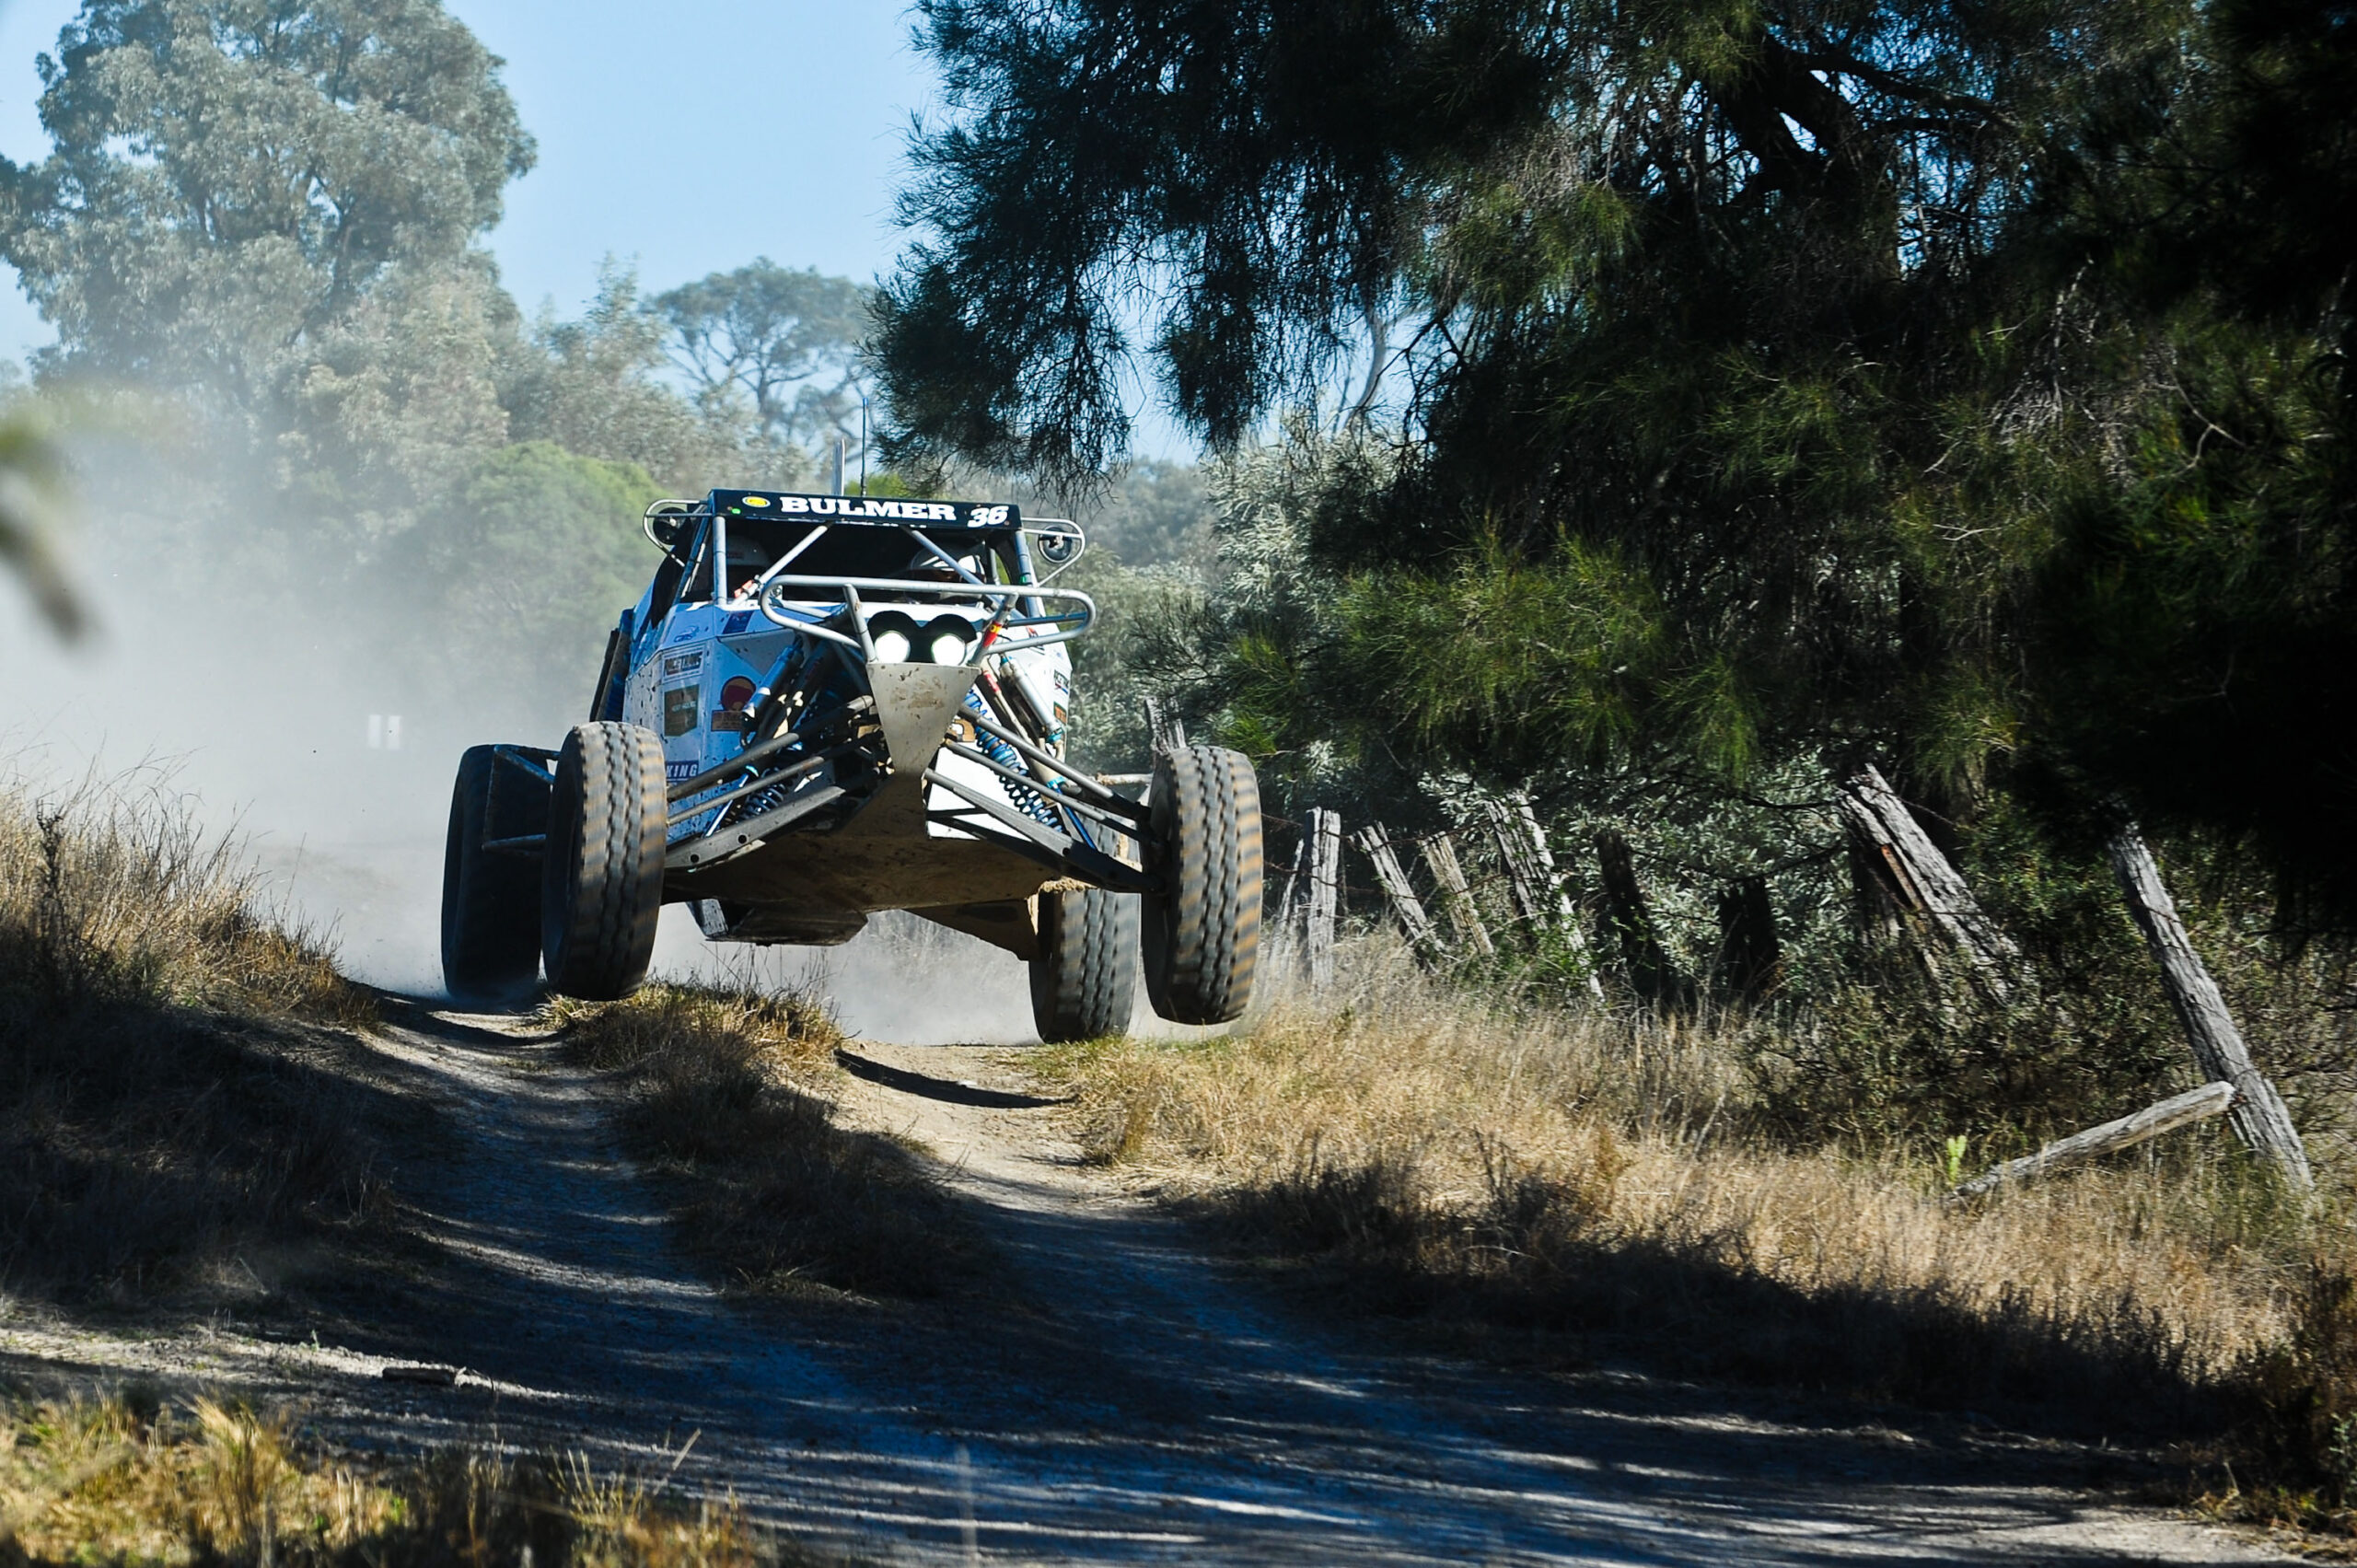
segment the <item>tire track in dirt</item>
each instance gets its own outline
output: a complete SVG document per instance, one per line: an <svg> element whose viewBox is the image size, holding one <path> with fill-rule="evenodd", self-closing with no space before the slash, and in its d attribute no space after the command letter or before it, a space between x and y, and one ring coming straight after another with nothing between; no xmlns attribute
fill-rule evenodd
<svg viewBox="0 0 2357 1568"><path fill-rule="evenodd" d="M377 1444L470 1437L581 1449L600 1463L677 1468L681 1484L735 1495L757 1516L891 1561L1039 1562L1928 1564L2290 1562L2225 1533L2107 1503L1876 1427L1840 1429L1787 1405L1626 1379L1526 1377L1377 1350L1301 1319L1191 1244L1183 1228L1083 1167L1052 1107L1027 1094L1017 1051L857 1043L847 1051L846 1119L922 1141L999 1244L1009 1273L1004 1295L909 1307L822 1300L753 1308L726 1302L667 1239L660 1196L621 1156L591 1080L511 1021L417 1010L377 1040L386 1074L442 1107L458 1146L397 1172L404 1200L441 1258L352 1307L342 1345L265 1344L231 1334L134 1341L19 1321L0 1335L7 1362L203 1377L305 1402L330 1434ZM463 1365L479 1376L454 1389L395 1389L375 1379L386 1357Z"/></svg>

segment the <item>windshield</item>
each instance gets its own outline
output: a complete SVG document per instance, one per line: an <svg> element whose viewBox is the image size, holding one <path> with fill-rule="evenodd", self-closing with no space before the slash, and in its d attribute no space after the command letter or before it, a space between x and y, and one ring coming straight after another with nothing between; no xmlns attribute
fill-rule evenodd
<svg viewBox="0 0 2357 1568"><path fill-rule="evenodd" d="M796 576L877 578L941 583L958 581L958 575L905 528L867 525L826 527L811 540L814 525L804 521L733 518L727 520L727 577L731 598L743 598L751 582L789 552L800 547L783 574ZM988 583L1017 581L1008 540L993 535L980 539L970 530L958 529L930 537L967 572ZM788 592L790 598L830 598L821 588Z"/></svg>

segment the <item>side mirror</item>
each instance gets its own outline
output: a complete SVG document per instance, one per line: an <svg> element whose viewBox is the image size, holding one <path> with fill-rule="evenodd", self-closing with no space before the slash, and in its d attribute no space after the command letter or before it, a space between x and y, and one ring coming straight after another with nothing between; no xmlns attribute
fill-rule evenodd
<svg viewBox="0 0 2357 1568"><path fill-rule="evenodd" d="M1053 573L1067 567L1079 558L1086 547L1085 534L1074 523L1060 519L1038 519L1028 522L1025 530L1032 536L1032 547L1039 559Z"/></svg>
<svg viewBox="0 0 2357 1568"><path fill-rule="evenodd" d="M657 500L648 506L644 516L643 528L647 538L667 554L677 555L691 538L698 502L679 500Z"/></svg>

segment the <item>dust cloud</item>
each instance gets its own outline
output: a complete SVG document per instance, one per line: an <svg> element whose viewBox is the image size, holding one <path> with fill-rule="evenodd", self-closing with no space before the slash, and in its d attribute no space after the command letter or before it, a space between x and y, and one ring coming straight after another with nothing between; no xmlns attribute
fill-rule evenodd
<svg viewBox="0 0 2357 1568"><path fill-rule="evenodd" d="M327 939L354 978L408 994L439 997L438 908L449 788L463 749L493 739L554 746L585 709L602 648L594 644L569 651L581 691L529 691L493 657L470 655L478 634L389 562L356 598L307 587L297 554L279 548L277 532L180 517L168 501L197 458L116 441L78 451L85 489L61 548L96 625L81 643L61 645L17 602L0 608L0 764L39 788L59 788L87 772L163 779L211 829L242 834L267 877L270 904ZM1033 1040L1025 965L980 941L907 915L880 916L853 942L831 949L708 944L682 907L664 911L655 968L665 978L812 986L853 1033L910 1043L1013 1043Z"/></svg>

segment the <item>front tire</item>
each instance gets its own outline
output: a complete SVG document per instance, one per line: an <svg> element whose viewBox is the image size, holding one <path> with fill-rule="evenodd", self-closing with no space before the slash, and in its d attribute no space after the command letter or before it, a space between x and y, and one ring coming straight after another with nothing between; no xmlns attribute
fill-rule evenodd
<svg viewBox="0 0 2357 1568"><path fill-rule="evenodd" d="M618 1000L642 983L651 960L661 902L668 808L663 752L658 739L644 728L621 723L598 722L575 726L560 754L550 814L549 839L540 889L541 951L551 989L563 995L596 1001Z"/></svg>
<svg viewBox="0 0 2357 1568"><path fill-rule="evenodd" d="M1223 1024L1241 1016L1251 1000L1260 943L1263 873L1262 830L1257 778L1248 759L1231 749L1197 746L1156 757L1152 787L1146 868L1161 875L1163 889L1143 899L1143 947L1149 997L1156 1013L1169 1021L1191 1025Z"/></svg>
<svg viewBox="0 0 2357 1568"><path fill-rule="evenodd" d="M1060 1043L1097 1039L1126 1032L1134 1010L1135 956L1140 939L1139 900L1135 896L1091 889L1041 893L1037 900L1041 956L1029 961L1029 979L1036 1028L1044 1043Z"/></svg>
<svg viewBox="0 0 2357 1568"><path fill-rule="evenodd" d="M522 769L497 760L494 746L478 746L464 752L458 772L449 816L441 911L441 951L446 987L454 997L510 1002L528 996L538 980L540 960L540 867L531 855L482 850L484 842L528 837L545 831L548 814L548 789Z"/></svg>

